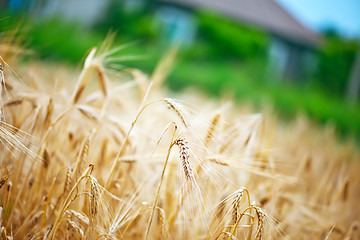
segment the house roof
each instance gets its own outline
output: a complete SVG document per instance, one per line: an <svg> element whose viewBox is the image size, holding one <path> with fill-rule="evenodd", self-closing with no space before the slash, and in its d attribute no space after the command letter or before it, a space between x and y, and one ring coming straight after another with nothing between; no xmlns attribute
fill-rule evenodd
<svg viewBox="0 0 360 240"><path fill-rule="evenodd" d="M304 26L274 0L163 0L163 2L174 3L178 5L194 8L201 8L215 10L230 17L234 18L240 21L249 23L261 27L275 35L286 39L289 41L299 44L309 46L316 46L319 42L319 36L314 32Z"/></svg>

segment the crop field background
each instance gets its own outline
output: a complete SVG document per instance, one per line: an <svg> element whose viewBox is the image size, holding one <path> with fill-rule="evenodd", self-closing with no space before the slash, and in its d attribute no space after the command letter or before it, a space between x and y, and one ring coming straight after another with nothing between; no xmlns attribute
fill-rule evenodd
<svg viewBox="0 0 360 240"><path fill-rule="evenodd" d="M281 122L269 107L262 113L256 113L248 106L234 105L230 99L211 100L194 91L184 92L175 96L162 86L174 57L175 49L166 54L152 75L148 76L137 69L115 70L112 55L120 49L112 48L105 42L100 48L89 51L80 72L71 72L65 67L38 62L20 65L15 45L1 45L6 51L2 56L1 84L2 89L0 217L2 239L359 239L359 215L358 200L360 196L359 155L354 141L338 141L331 126L323 128L300 116L291 123Z"/></svg>
<svg viewBox="0 0 360 240"><path fill-rule="evenodd" d="M346 37L331 27L315 33L319 41L312 46L275 35L266 28L234 20L220 10L181 5L181 1L120 1L104 0L102 7L91 8L96 1L86 0L86 9L80 0L66 4L62 1L9 1L0 2L0 239L92 239L96 240L139 239L259 240L264 239L360 239L360 101L360 40L355 37ZM281 68L281 55L285 50L296 51L288 60L295 68ZM86 17L78 22L69 16ZM264 1L273 4L281 1Z"/></svg>

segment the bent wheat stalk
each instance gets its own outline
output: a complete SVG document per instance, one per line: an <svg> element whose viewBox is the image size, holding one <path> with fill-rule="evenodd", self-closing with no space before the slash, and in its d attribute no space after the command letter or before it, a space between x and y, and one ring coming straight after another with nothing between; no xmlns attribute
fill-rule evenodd
<svg viewBox="0 0 360 240"><path fill-rule="evenodd" d="M151 81L150 83L146 93L140 106L137 114L132 122L129 130L127 134L124 139L119 151L118 152L113 162L112 168L111 168L109 176L105 186L105 188L108 188L113 177L115 169L116 169L117 165L117 160L123 153L129 137L132 130L139 117L147 105L145 105L147 98L151 90L152 86L153 83Z"/></svg>
<svg viewBox="0 0 360 240"><path fill-rule="evenodd" d="M177 124L173 123L174 129L170 145L168 149L167 155L165 161L164 166L162 171L160 180L156 195L154 200L150 215L144 239L147 239L151 225L152 220L154 215L154 213L159 196L162 183L164 178L165 172L168 162L172 147L174 146L174 139L177 128Z"/></svg>
<svg viewBox="0 0 360 240"><path fill-rule="evenodd" d="M243 213L239 214L239 208L240 202L243 196L244 191L245 192L247 196L248 202L248 207L244 212L248 209L250 214L251 214L251 210L250 195L247 189L246 188L242 188L236 192L235 197L233 203L233 210L232 221L233 227L230 231L230 234L228 240L230 240L232 236L233 236L241 218L243 215ZM250 231L247 239L250 240L251 236L251 228L250 226Z"/></svg>

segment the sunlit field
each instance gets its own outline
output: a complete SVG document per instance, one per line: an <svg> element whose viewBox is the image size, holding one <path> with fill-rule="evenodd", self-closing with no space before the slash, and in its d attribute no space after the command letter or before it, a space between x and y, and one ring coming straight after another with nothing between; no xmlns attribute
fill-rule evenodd
<svg viewBox="0 0 360 240"><path fill-rule="evenodd" d="M140 70L120 67L116 53L122 50L105 42L101 47L90 49L85 55L81 68L77 71L71 68L42 62L21 63L22 51L15 45L1 44L1 54L0 197L0 239L349 239L360 239L360 207L360 157L355 140L338 139L332 126L318 126L304 116L299 116L291 122L280 120L268 105L262 112L254 112L250 106L236 103L226 96L218 100L210 99L193 90L173 93L162 87L176 56L174 49L165 55L154 72L149 77Z"/></svg>

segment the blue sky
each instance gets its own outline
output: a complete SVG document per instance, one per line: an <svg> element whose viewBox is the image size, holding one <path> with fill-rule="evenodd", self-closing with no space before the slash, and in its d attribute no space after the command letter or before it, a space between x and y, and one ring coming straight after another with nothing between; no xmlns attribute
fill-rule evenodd
<svg viewBox="0 0 360 240"><path fill-rule="evenodd" d="M275 0L287 9L298 19L305 25L310 27L315 30L318 30L327 26L334 26L338 31L344 35L354 37L360 38L360 0Z"/></svg>

